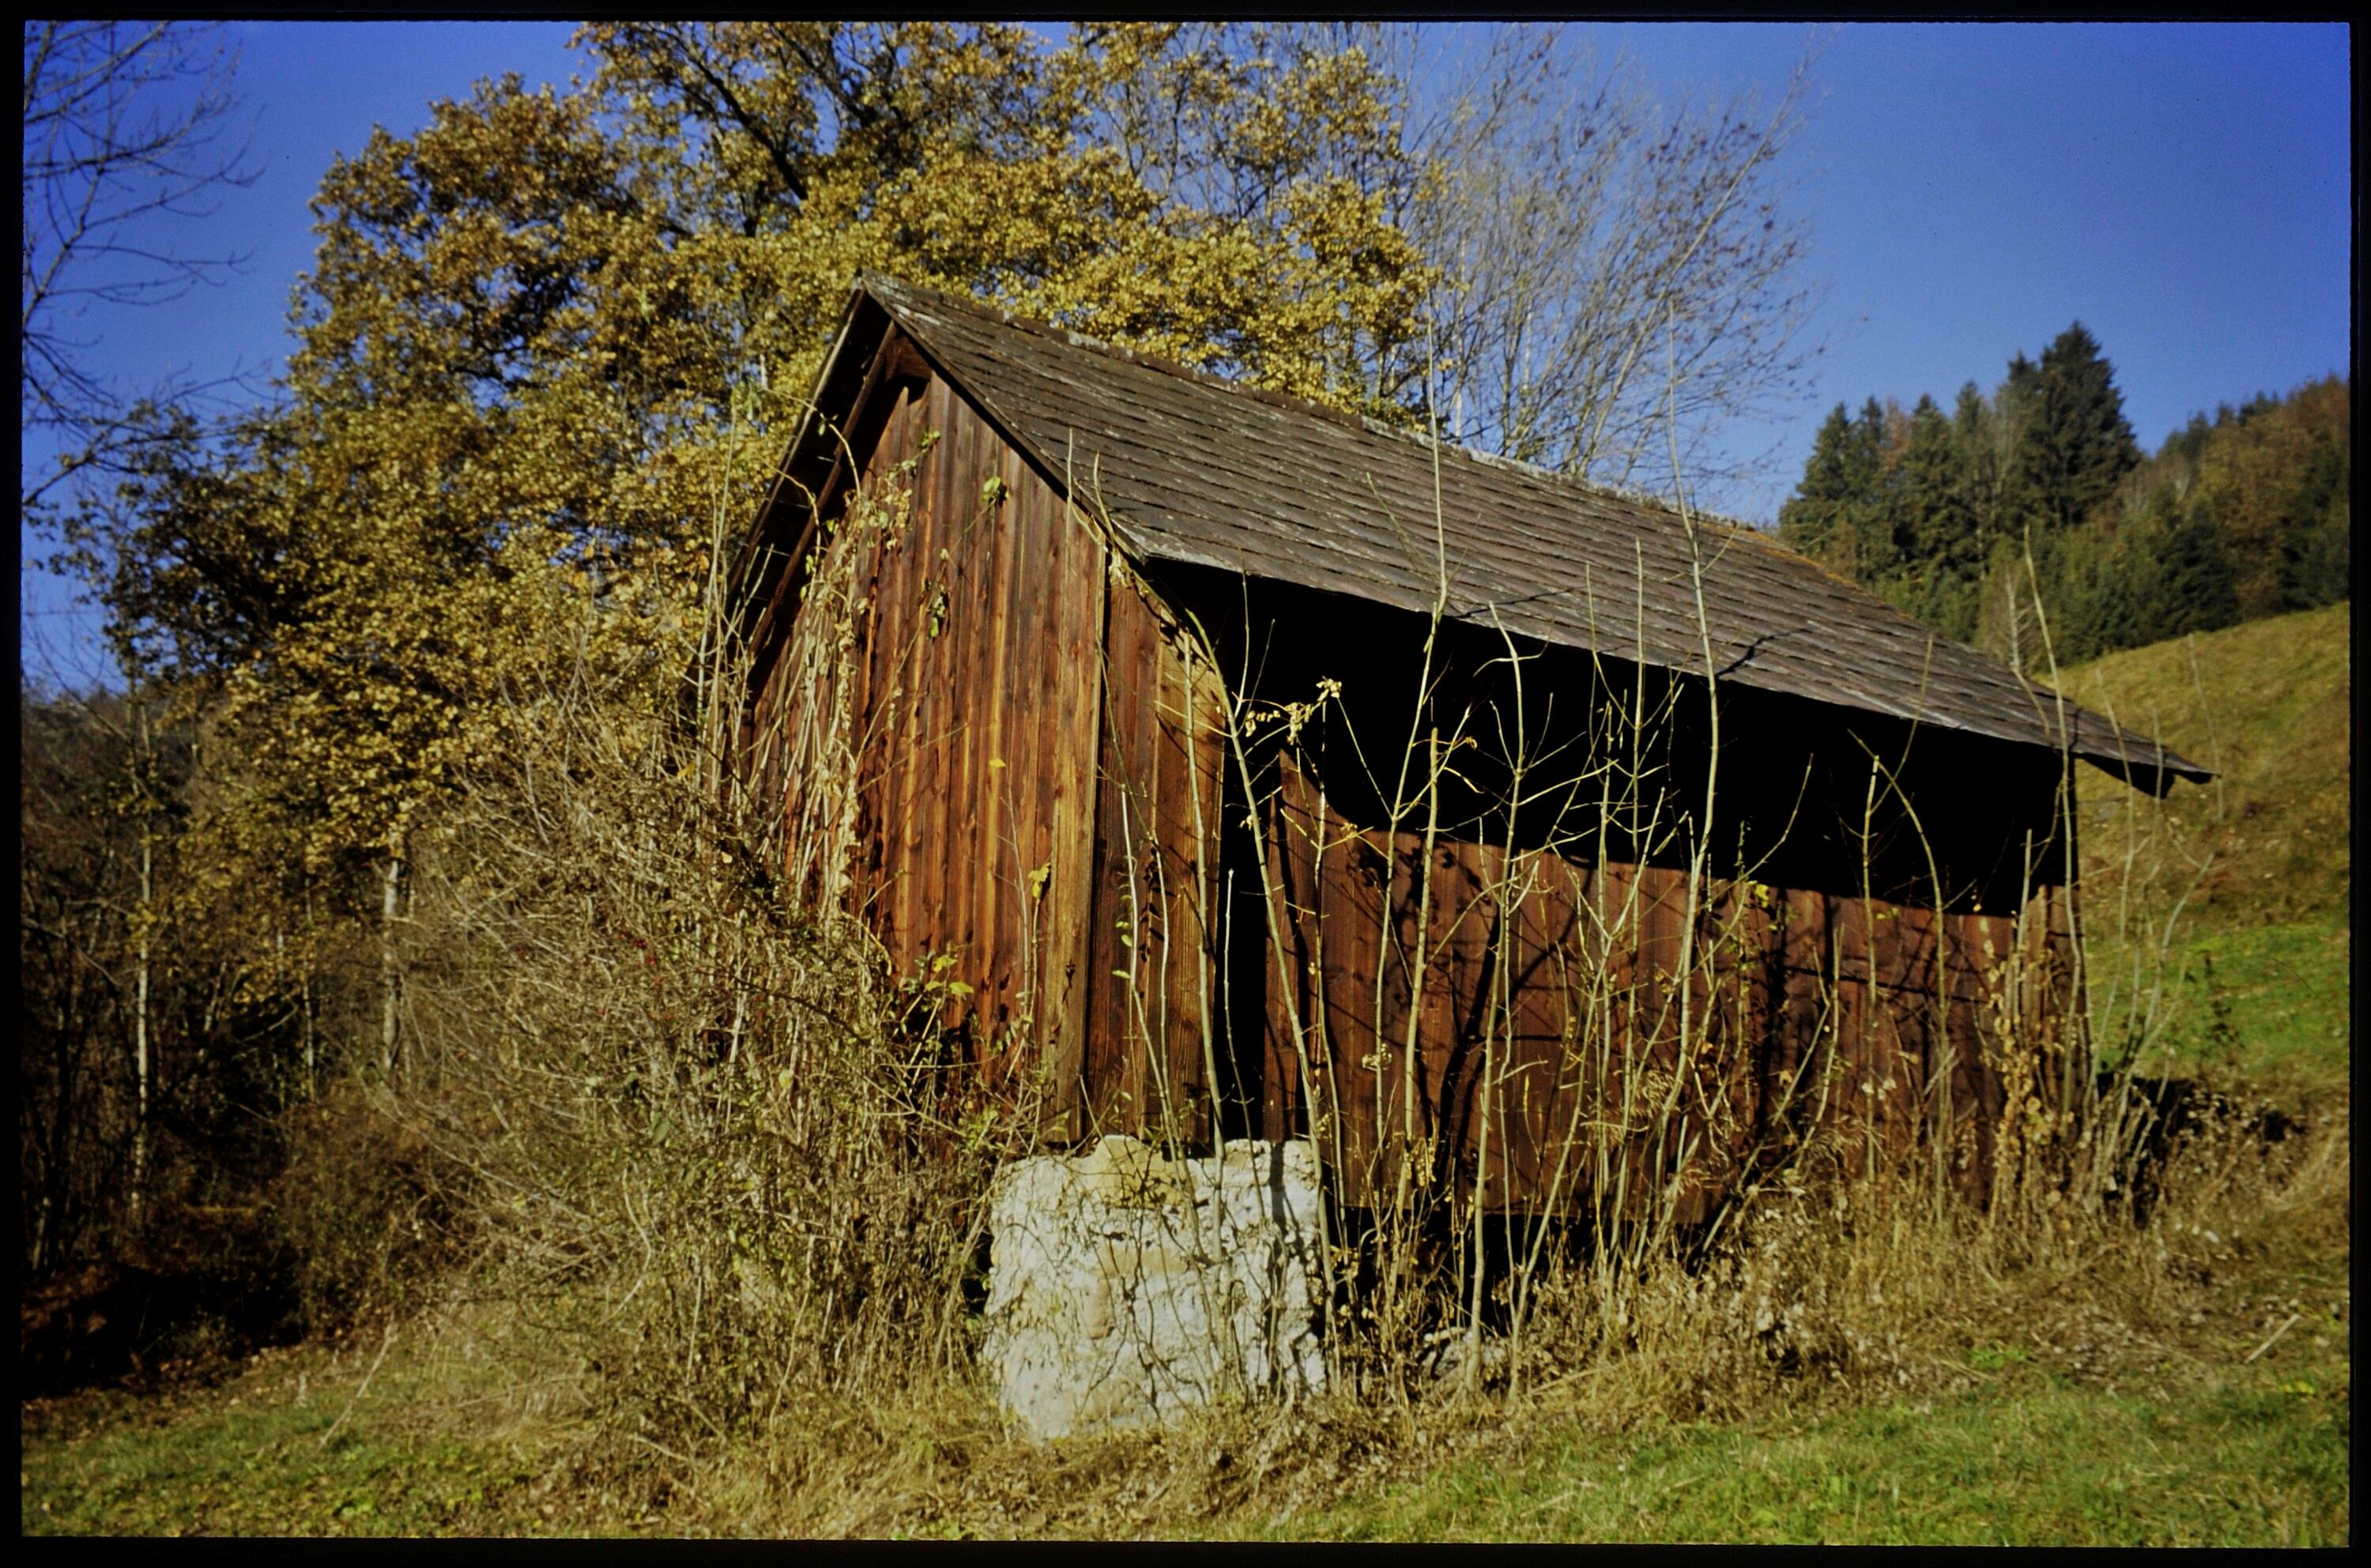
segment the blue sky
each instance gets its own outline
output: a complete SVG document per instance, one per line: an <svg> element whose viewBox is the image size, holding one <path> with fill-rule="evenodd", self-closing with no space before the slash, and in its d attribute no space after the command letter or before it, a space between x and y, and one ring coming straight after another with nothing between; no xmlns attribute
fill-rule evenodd
<svg viewBox="0 0 2371 1568"><path fill-rule="evenodd" d="M1819 417L1836 401L1930 391L1944 400L1969 378L1990 390L2014 352L2033 352L2078 317L2107 350L2138 437L2152 449L2194 411L2349 368L2352 245L2348 37L2341 26L2046 25L1929 24L1846 27L1833 32L1816 70L1821 90L1792 169L1813 233L1813 270L1827 282L1816 396L1778 435L1785 478L1747 516L1768 520L1798 470ZM1631 51L1659 87L1779 81L1804 44L1802 28L1636 26L1597 29Z"/></svg>
<svg viewBox="0 0 2371 1568"><path fill-rule="evenodd" d="M1785 167L1812 235L1811 271L1823 285L1810 393L1782 424L1735 432L1737 452L1771 454L1772 482L1726 499L1730 510L1757 522L1773 518L1828 407L1874 395L1949 397L1968 379L1990 389L2015 352L2035 352L2078 317L2110 354L2137 435L2151 449L2192 412L2350 368L2351 188L2348 34L2342 25L1924 24L1826 28L1808 129ZM190 250L237 248L251 256L244 273L172 306L88 318L97 363L128 385L280 367L290 292L313 247L307 202L333 155L358 151L375 124L407 133L425 121L428 104L504 71L564 85L584 64L565 48L571 26L541 23L240 23L231 29L242 51L237 88L254 114L262 178L174 236ZM1795 24L1630 24L1583 29L1602 54L1626 53L1660 98L1777 90L1813 33ZM71 679L98 673L94 619L27 560L20 641L27 666Z"/></svg>

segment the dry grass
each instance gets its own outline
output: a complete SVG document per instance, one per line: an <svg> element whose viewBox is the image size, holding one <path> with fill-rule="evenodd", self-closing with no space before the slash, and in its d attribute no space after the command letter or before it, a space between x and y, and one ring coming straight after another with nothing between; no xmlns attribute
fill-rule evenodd
<svg viewBox="0 0 2371 1568"><path fill-rule="evenodd" d="M1526 1387L1467 1394L1447 1382L1405 1403L1379 1407L1338 1396L1299 1411L1212 1410L1167 1430L1038 1446L1008 1433L987 1390L959 1369L926 1360L865 1389L806 1387L688 1463L602 1443L600 1375L528 1317L484 1302L414 1330L422 1352L376 1432L470 1433L546 1458L535 1481L520 1482L499 1528L808 1536L1166 1537L1451 1528L1425 1500L1479 1477L1532 1474L1537 1488L1620 1487L1707 1435L1764 1429L1776 1441L1858 1429L1873 1412L1943 1412L1937 1427L1961 1433L2001 1400L2099 1405L2155 1397L2163 1421L2203 1419L2258 1344L2296 1314L2295 1346L2344 1333L2348 1143L2342 1126L2311 1130L2272 1146L2229 1125L2188 1141L2165 1171L2162 1201L2145 1228L2098 1211L2014 1228L1964 1215L1954 1228L1884 1190L1854 1192L1843 1204L1774 1200L1722 1257L1634 1280L1620 1294L1618 1334L1602 1332L1602 1296L1584 1279L1542 1294ZM1463 1530L1523 1535L1521 1510L1556 1502L1551 1493L1486 1498ZM2101 1539L2150 1538L2148 1520L2100 1517Z"/></svg>
<svg viewBox="0 0 2371 1568"><path fill-rule="evenodd" d="M2294 1348L2345 1332L2344 1133L2334 1128L2265 1149L2236 1135L2201 1139L2180 1155L2150 1226L2075 1222L2011 1241L1978 1228L1948 1237L1872 1198L1856 1210L1784 1205L1754 1244L1716 1267L1643 1281L1628 1293L1628 1335L1521 1391L1463 1395L1451 1386L1389 1410L1336 1398L1299 1411L1212 1410L1168 1430L1035 1446L1008 1434L978 1385L936 1366L918 1366L895 1395L813 1389L690 1465L618 1463L587 1441L600 1405L584 1375L538 1330L482 1305L456 1314L442 1342L419 1332L442 1362L405 1384L400 1424L416 1434L468 1429L549 1459L537 1480L517 1486L499 1528L809 1536L1202 1537L1278 1532L1528 1534L1525 1509L1558 1515L1558 1494L1602 1487L1629 1497L1718 1434L1762 1431L1770 1443L1845 1442L1872 1419L1980 1436L2008 1402L2055 1401L2099 1415L2126 1398L2151 1401L2152 1423L2206 1424L2251 1351L2295 1313ZM2102 1539L2152 1538L2147 1517L2116 1519L2086 1502ZM2027 1476L2037 1519L2053 1517L2047 1476ZM1461 1486L1475 1491L1472 1513L1440 1512ZM1545 1370L1565 1354L1543 1332L1537 1353ZM1653 1534L1703 1531L1683 1512ZM1530 1490L1493 1495L1499 1478L1520 1474Z"/></svg>
<svg viewBox="0 0 2371 1568"><path fill-rule="evenodd" d="M521 1332L547 1343L583 1375L588 1474L690 1473L748 1431L823 1394L896 1403L910 1378L968 1365L966 1292L980 1249L979 1200L999 1144L945 1118L932 975L895 976L846 922L816 923L786 907L709 758L666 718L587 679L515 694L511 743L416 841L414 894L403 938L406 1051L401 1072L364 1087L369 1116L427 1154L414 1168L472 1250L452 1275L462 1291L508 1303Z"/></svg>
<svg viewBox="0 0 2371 1568"><path fill-rule="evenodd" d="M1459 1465L1500 1469L1552 1436L1583 1431L1610 1457L1675 1429L1784 1419L1798 1424L2017 1387L2026 1372L2113 1394L2241 1360L2232 1346L2277 1326L2284 1309L2311 1313L2323 1332L2347 1314L2342 1268L2347 1140L2337 1128L2267 1152L2235 1131L2185 1148L2149 1227L2077 1218L2016 1237L1975 1220L1955 1232L1866 1195L1857 1209L1778 1205L1732 1255L1695 1271L1666 1270L1624 1292L1624 1330L1610 1342L1595 1329L1600 1305L1582 1289L1542 1300L1532 1387L1466 1396L1450 1385L1395 1408L1336 1398L1300 1411L1214 1411L1164 1432L1035 1447L1004 1435L977 1389L944 1384L894 1410L847 1401L803 1412L753 1439L742 1462L679 1490L669 1529L759 1534L1197 1537L1293 1528ZM2300 1257L2323 1265L2303 1283L2285 1272Z"/></svg>
<svg viewBox="0 0 2371 1568"><path fill-rule="evenodd" d="M1993 1355L2097 1378L2170 1355L2235 1239L2326 1212L2346 1172L2343 1136L2326 1131L2267 1149L2237 1124L2209 1128L2174 1150L2145 1227L2129 1212L2139 1124L2127 1086L2005 1152L1989 1205L1960 1204L1924 1159L1840 1180L1815 1136L1725 1214L1711 1247L1655 1205L1584 1253L1540 1250L1495 1286L1523 1294L1511 1335L1484 1343L1481 1232L1455 1212L1444 1257L1412 1227L1385 1228L1376 1275L1398 1287L1385 1312L1347 1293L1330 1321L1345 1391L1303 1412L1217 1411L1169 1432L1036 1447L1008 1435L972 1363L982 1252L979 1193L1012 1137L1011 1108L951 1117L933 1024L939 969L895 976L849 925L792 910L766 870L781 862L724 768L677 732L583 686L519 694L515 739L422 852L408 981L415 1041L413 1080L379 1110L450 1159L482 1248L474 1274L513 1304L512 1328L573 1369L538 1419L567 1434L567 1484L585 1523L661 1517L669 1528L820 1535L1199 1533L1249 1514L1290 1515L1534 1422L1576 1424L1609 1435L1788 1410L1803 1416L1982 1388ZM1464 1375L1442 1377L1408 1325L1452 1325L1465 1348ZM1394 815L1420 813L1442 769L1420 765ZM1641 732L1655 714L1611 716Z"/></svg>

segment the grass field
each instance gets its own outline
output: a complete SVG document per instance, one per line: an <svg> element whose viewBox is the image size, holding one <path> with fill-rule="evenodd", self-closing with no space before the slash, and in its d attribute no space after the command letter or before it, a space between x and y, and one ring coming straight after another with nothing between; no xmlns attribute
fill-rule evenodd
<svg viewBox="0 0 2371 1568"><path fill-rule="evenodd" d="M2350 1155L2338 1132L2322 1179L2240 1220L2200 1213L2157 1246L2187 1249L2173 1295L2134 1306L2095 1279L2008 1292L1905 1354L1898 1388L1805 1391L1728 1420L1606 1419L1583 1390L1551 1390L1401 1420L1371 1410L1210 1417L1174 1432L1035 1449L1004 1435L976 1392L946 1390L945 1406L800 1417L651 1486L627 1487L577 1458L591 1413L577 1371L498 1301L430 1315L351 1344L295 1346L161 1389L95 1390L20 1406L20 1527L26 1533L679 1533L1896 1542L2337 1544L2351 1539ZM2106 1008L2161 995L2175 1064L2342 1130L2349 1095L2348 605L2114 656L2066 675L2068 692L2221 769L2220 783L2151 803L2096 773L2082 787L2093 998ZM2168 936L2164 920L2187 892L2188 915Z"/></svg>
<svg viewBox="0 0 2371 1568"><path fill-rule="evenodd" d="M2347 1364L2325 1333L2322 1348L2283 1367L2184 1368L2121 1390L2082 1386L2018 1360L2004 1363L1982 1392L1889 1402L1819 1419L1675 1427L1611 1445L1584 1427L1553 1431L1522 1452L1503 1445L1262 1532L1315 1539L1922 1544L2334 1544L2348 1539Z"/></svg>
<svg viewBox="0 0 2371 1568"><path fill-rule="evenodd" d="M494 1371L509 1335L464 1315L442 1337L272 1352L213 1386L145 1397L100 1392L27 1407L21 1421L20 1528L30 1534L848 1533L917 1536L1107 1535L1259 1539L2331 1545L2350 1535L2350 1297L2340 1228L2311 1245L2277 1238L2241 1251L2174 1339L2120 1343L2048 1325L1975 1344L1901 1398L1722 1423L1650 1423L1610 1432L1553 1394L1432 1424L1417 1442L1260 1457L1260 1429L1238 1424L1037 1451L973 1423L928 1435L889 1421L844 1451L862 1482L836 1498L827 1474L794 1487L765 1474L781 1455L748 1454L748 1471L654 1504L580 1486L565 1460L574 1421L564 1400L543 1406Z"/></svg>
<svg viewBox="0 0 2371 1568"><path fill-rule="evenodd" d="M2065 674L2066 694L2219 770L2214 785L2177 784L2166 801L2154 803L2096 769L2081 769L2079 790L2095 1006L2110 1018L2160 986L2169 1013L2166 1036L2173 1065L2303 1107L2347 1092L2350 989L2351 605L2343 604L2110 656ZM2168 938L2167 918L2179 902L2182 916Z"/></svg>

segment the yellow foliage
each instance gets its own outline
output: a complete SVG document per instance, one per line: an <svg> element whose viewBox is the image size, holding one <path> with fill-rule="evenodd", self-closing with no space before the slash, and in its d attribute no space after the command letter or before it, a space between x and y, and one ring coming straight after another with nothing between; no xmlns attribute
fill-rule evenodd
<svg viewBox="0 0 2371 1568"><path fill-rule="evenodd" d="M597 68L571 91L485 81L409 138L380 132L323 179L316 269L301 286L286 400L211 450L192 439L160 459L135 490L113 599L120 633L152 668L210 676L225 698L218 732L247 783L241 801L316 862L399 844L422 809L491 744L504 696L587 660L630 701L664 701L703 617L714 550L731 548L809 386L857 271L872 267L941 285L1282 391L1387 417L1399 406L1373 370L1413 340L1428 272L1390 213L1417 171L1399 144L1391 83L1359 52L1267 29L1082 27L1058 48L1019 27L926 24L601 24L579 34Z"/></svg>

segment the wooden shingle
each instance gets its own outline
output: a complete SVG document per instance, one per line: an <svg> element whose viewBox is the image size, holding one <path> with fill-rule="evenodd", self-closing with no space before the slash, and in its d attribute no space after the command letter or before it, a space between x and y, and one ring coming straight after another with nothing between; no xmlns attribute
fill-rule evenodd
<svg viewBox="0 0 2371 1568"><path fill-rule="evenodd" d="M2074 754L2160 792L2175 775L2203 781L2208 770L2025 679L1995 658L1952 641L1755 530L1256 391L908 283L869 276L860 281L827 382L862 367L871 340L892 324L977 405L1064 494L1106 519L1116 543L1134 558L1213 568L1428 614L1446 585L1445 614L1530 639L1885 716ZM827 436L813 430L792 446L792 469Z"/></svg>

